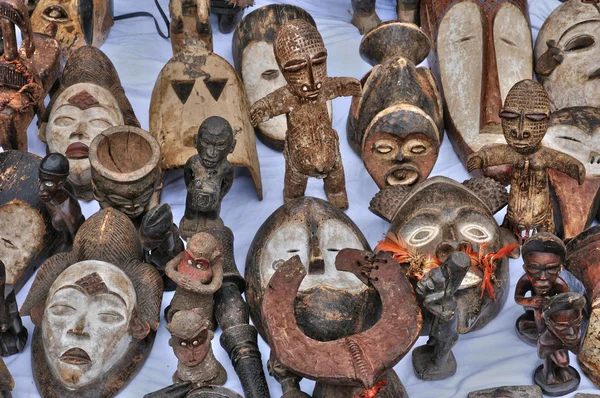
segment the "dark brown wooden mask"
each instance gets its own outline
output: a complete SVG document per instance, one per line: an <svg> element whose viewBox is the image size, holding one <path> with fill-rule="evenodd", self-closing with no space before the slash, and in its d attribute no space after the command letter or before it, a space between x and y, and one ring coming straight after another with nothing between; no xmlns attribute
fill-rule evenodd
<svg viewBox="0 0 600 398"><path fill-rule="evenodd" d="M531 31L528 18L527 1L520 0L422 0L421 5L421 20L423 29L432 41L434 49L429 58L429 63L438 78L444 95L446 114L446 126L453 146L464 164L468 155L485 145L504 142L498 115L508 92L515 83L533 77L533 55Z"/></svg>
<svg viewBox="0 0 600 398"><path fill-rule="evenodd" d="M335 267L335 259L340 249L349 248L369 250L367 241L356 225L342 212L329 203L320 199L307 197L292 201L282 206L267 219L258 231L252 243L246 259L247 298L251 311L252 319L262 336L266 336L261 313L263 296L268 283L277 268L291 257L298 255L307 271L307 275L296 296L296 318L303 333L316 340L326 341L361 332L375 321L380 304L373 289L369 288L353 275L345 272L338 272ZM329 316L333 312L337 313L335 317Z"/></svg>
<svg viewBox="0 0 600 398"><path fill-rule="evenodd" d="M474 251L495 252L514 240L508 231L499 226L492 215L507 203L508 198L505 188L490 178L480 178L469 180L462 184L445 177L438 176L428 179L412 188L405 186L398 186L387 187L375 196L370 205L370 210L391 222L389 232L402 239L412 253L435 256L442 261L452 252L468 246ZM460 333L466 333L484 326L499 313L508 295L509 277L508 261L504 259L497 263L493 279L495 300L487 294L482 295L483 271L473 265L465 277L457 294L458 300L458 327Z"/></svg>
<svg viewBox="0 0 600 398"><path fill-rule="evenodd" d="M114 23L113 18L113 0L75 0L71 1L49 0L39 0L32 14L32 24L35 32L44 32L50 24L56 24L57 30L56 38L60 43L63 54L66 60L74 50L87 44L97 47L102 45Z"/></svg>

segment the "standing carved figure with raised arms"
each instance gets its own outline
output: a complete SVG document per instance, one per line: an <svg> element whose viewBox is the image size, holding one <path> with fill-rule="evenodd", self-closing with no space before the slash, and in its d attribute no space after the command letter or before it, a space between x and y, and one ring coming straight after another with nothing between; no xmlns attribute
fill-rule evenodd
<svg viewBox="0 0 600 398"><path fill-rule="evenodd" d="M327 76L327 53L321 36L314 26L303 20L294 20L286 23L277 31L274 45L275 57L287 84L254 103L251 109L252 124L256 127L261 123L281 114L287 114L288 126L284 148L286 163L284 190L284 199L285 203L304 195L309 177L324 179L325 189L328 200L338 208L345 209L349 206L345 186L345 178L339 146L339 138L337 132L332 128L327 108L327 101L342 96L361 96L361 86L358 80L351 78L332 78Z"/></svg>
<svg viewBox="0 0 600 398"><path fill-rule="evenodd" d="M511 184L507 213L503 223L505 227L520 236L524 230L527 237L531 231L538 232L554 232L555 228L548 184L548 170L556 170L564 173L582 184L585 179L585 169L582 163L568 155L542 146L542 141L548 128L550 109L548 96L542 85L532 80L526 79L514 85L509 92L500 114L504 136L508 145L496 145L484 148L468 157L467 164L469 172L492 166L513 165Z"/></svg>

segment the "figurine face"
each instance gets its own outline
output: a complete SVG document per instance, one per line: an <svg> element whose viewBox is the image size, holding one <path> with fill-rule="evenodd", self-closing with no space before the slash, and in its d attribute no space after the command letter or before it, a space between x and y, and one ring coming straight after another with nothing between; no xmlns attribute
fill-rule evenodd
<svg viewBox="0 0 600 398"><path fill-rule="evenodd" d="M198 366L205 358L211 348L211 339L208 335L212 333L209 329L203 329L198 335L190 339L182 339L174 335L171 338L169 343L173 348L174 353L180 362L186 366L191 367Z"/></svg>
<svg viewBox="0 0 600 398"><path fill-rule="evenodd" d="M321 36L315 27L306 21L296 20L285 23L277 32L274 47L276 59L284 77L290 87L295 94L305 99L316 100L319 96L324 80L327 76L327 53Z"/></svg>
<svg viewBox="0 0 600 398"><path fill-rule="evenodd" d="M562 58L559 62L553 61L553 65L546 70L540 70L539 65L535 67L550 97L553 110L577 106L587 106L600 107L600 12L595 1L577 0L570 0L559 6L548 18L540 30L535 47L535 55L537 64L550 49L548 42L553 40L552 46Z"/></svg>
<svg viewBox="0 0 600 398"><path fill-rule="evenodd" d="M124 123L122 114L115 98L108 90L96 85L84 83L80 83L67 88L56 101L51 112L46 130L48 147L51 152L58 152L65 155L69 159L70 169L69 179L76 185L91 185L90 163L88 159L89 147L94 138L109 127L120 125Z"/></svg>
<svg viewBox="0 0 600 398"><path fill-rule="evenodd" d="M230 125L228 128L212 129L201 126L199 130L196 145L200 160L204 167L209 168L213 168L228 156L234 150L234 140Z"/></svg>
<svg viewBox="0 0 600 398"><path fill-rule="evenodd" d="M213 276L213 272L211 268L211 262L206 256L194 256L190 251L186 250L184 253L182 260L178 267L177 271L185 275L193 280L197 280L205 284L211 283Z"/></svg>
<svg viewBox="0 0 600 398"><path fill-rule="evenodd" d="M75 0L71 1L55 0L39 0L32 14L32 24L35 32L44 32L48 25L55 24L57 28L56 38L60 43L66 60L75 49L87 44L99 47L104 41L108 33L109 28L113 25L112 13L113 9L112 0Z"/></svg>
<svg viewBox="0 0 600 398"><path fill-rule="evenodd" d="M421 19L424 29L435 46L430 63L439 75L449 117L445 119L451 140L464 141L458 155L462 158L488 144L503 143L498 115L509 90L516 82L533 77L533 55L531 31L528 20L527 2L523 0L422 0L421 5Z"/></svg>
<svg viewBox="0 0 600 398"><path fill-rule="evenodd" d="M63 188L65 181L64 179L55 177L53 178L48 176L44 177L40 176L39 197L43 202L47 202L51 200L56 197L57 193Z"/></svg>
<svg viewBox="0 0 600 398"><path fill-rule="evenodd" d="M557 311L546 320L546 324L550 331L554 333L560 340L568 346L572 346L575 345L581 336L582 311L578 309L569 309L567 310Z"/></svg>
<svg viewBox="0 0 600 398"><path fill-rule="evenodd" d="M129 328L136 302L136 295L132 282L123 271L109 263L98 261L84 261L70 266L55 281L50 289L46 304L42 326L43 340L46 357L54 376L65 385L72 388L78 388L92 382L106 373L125 353L132 339Z"/></svg>
<svg viewBox="0 0 600 398"><path fill-rule="evenodd" d="M504 107L500 113L505 139L509 146L517 152L523 154L527 154L535 152L539 147L544 136L548 128L549 118L549 101L544 89L540 84L531 80L525 80L518 83L512 88L507 96Z"/></svg>
<svg viewBox="0 0 600 398"><path fill-rule="evenodd" d="M523 267L534 289L536 295L541 296L545 296L557 279L562 267L560 256L552 253L532 252L526 255L524 259L525 263Z"/></svg>

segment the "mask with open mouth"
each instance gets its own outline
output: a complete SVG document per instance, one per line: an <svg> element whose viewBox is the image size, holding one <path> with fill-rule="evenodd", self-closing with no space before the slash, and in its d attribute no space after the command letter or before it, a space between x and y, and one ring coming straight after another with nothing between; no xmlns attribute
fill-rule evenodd
<svg viewBox="0 0 600 398"><path fill-rule="evenodd" d="M540 30L535 46L536 72L548 93L551 103L551 110L554 111L569 107L582 106L600 107L600 2L593 0L568 0L554 10L546 20Z"/></svg>

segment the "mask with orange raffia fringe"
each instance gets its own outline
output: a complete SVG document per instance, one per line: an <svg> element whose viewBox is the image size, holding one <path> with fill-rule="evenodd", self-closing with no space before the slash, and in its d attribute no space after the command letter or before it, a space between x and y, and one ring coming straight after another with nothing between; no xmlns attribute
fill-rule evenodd
<svg viewBox="0 0 600 398"><path fill-rule="evenodd" d="M420 280L431 269L439 266L441 262L435 255L429 254L426 255L412 252L404 239L400 236L392 233L388 233L384 240L380 241L375 249L376 252L381 251L389 252L396 261L401 264L407 264L408 268L406 272L407 276ZM487 292L489 296L496 300L492 280L497 261L501 260L512 253L519 245L515 243L507 245L495 252L486 252L486 244L482 244L478 252L473 250L471 244L461 245L459 250L465 252L471 258L471 266L479 268L483 273L482 292L481 297Z"/></svg>

